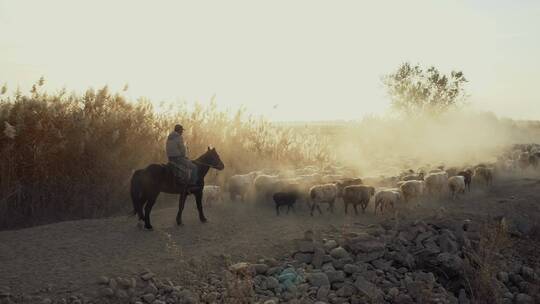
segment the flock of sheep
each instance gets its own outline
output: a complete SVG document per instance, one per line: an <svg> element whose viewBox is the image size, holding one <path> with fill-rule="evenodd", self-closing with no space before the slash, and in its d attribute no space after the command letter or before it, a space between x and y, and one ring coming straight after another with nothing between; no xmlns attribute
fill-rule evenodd
<svg viewBox="0 0 540 304"><path fill-rule="evenodd" d="M247 195L254 195L256 200L266 200L273 199L278 216L281 207L287 207L287 213L292 209L297 201L303 201L307 203L313 216L315 210L322 214L321 205L326 204L328 211L334 212L334 203L340 199L344 202L345 214L351 204L358 215L358 205L365 211L371 201L374 205L374 211L383 213L390 208L395 209L400 203L419 202L424 199L449 197L453 200L457 199L459 195L471 190L471 183L476 186L489 187L492 183L494 176L499 174L515 172L519 170L537 170L540 159L540 145L534 144L516 145L498 157L496 162L461 167L427 166L415 170L409 169L395 176L362 177L358 178L354 170L346 167L328 166L322 169L311 165L302 169L274 171L270 170L252 172L247 174L231 176L228 182L228 189L231 201L239 199L245 200ZM205 195L207 200L218 198L221 194L220 188L216 186L206 186Z"/></svg>

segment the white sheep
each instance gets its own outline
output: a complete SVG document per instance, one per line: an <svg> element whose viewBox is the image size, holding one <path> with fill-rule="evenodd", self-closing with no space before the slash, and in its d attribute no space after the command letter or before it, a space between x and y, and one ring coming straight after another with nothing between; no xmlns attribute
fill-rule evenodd
<svg viewBox="0 0 540 304"><path fill-rule="evenodd" d="M311 208L311 216L313 216L314 209L317 208L320 214L322 214L322 212L319 205L323 203L330 204L327 210L334 211L334 204L337 196L338 190L337 186L334 184L322 184L320 185L316 185L310 188Z"/></svg>
<svg viewBox="0 0 540 304"><path fill-rule="evenodd" d="M493 177L493 173L491 169L490 168L482 167L478 167L474 170L473 179L476 181L482 183L486 186L490 186L492 183Z"/></svg>
<svg viewBox="0 0 540 304"><path fill-rule="evenodd" d="M279 180L278 176L272 175L260 175L255 178L254 182L254 186L256 193L258 199L263 199L268 198L272 195L277 183L279 182Z"/></svg>
<svg viewBox="0 0 540 304"><path fill-rule="evenodd" d="M221 188L220 186L212 185L205 185L203 189L203 204L209 206L211 206L213 202L222 201L222 195Z"/></svg>
<svg viewBox="0 0 540 304"><path fill-rule="evenodd" d="M400 187L399 187L403 195L404 200L406 203L413 200L419 200L423 194L424 193L425 183L424 181L416 180L409 180L402 183L401 183Z"/></svg>
<svg viewBox="0 0 540 304"><path fill-rule="evenodd" d="M440 196L444 193L446 192L448 183L448 175L446 172L442 171L443 172L436 172L427 174L424 179L427 192L431 195Z"/></svg>
<svg viewBox="0 0 540 304"><path fill-rule="evenodd" d="M398 205L402 198L402 195L399 190L395 189L387 189L378 191L375 195L375 207L374 212L376 215L377 209L381 209L381 214L384 214L384 210L389 208L390 204L394 210L397 204Z"/></svg>
<svg viewBox="0 0 540 304"><path fill-rule="evenodd" d="M244 201L245 197L249 190L255 179L259 174L258 172L252 172L247 174L241 175L232 175L229 179L228 187L231 201L235 200L237 196L240 196L242 201Z"/></svg>
<svg viewBox="0 0 540 304"><path fill-rule="evenodd" d="M450 192L450 193L452 200L456 199L458 194L464 194L465 192L465 177L460 175L456 176L453 176L448 179L448 185Z"/></svg>
<svg viewBox="0 0 540 304"><path fill-rule="evenodd" d="M522 170L526 170L530 164L529 159L529 154L528 152L524 152L522 153L521 153L518 159L518 162L519 166Z"/></svg>

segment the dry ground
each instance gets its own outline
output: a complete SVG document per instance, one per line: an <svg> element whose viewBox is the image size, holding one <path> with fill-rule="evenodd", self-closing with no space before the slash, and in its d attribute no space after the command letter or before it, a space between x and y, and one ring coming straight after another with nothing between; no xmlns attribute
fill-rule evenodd
<svg viewBox="0 0 540 304"><path fill-rule="evenodd" d="M227 261L252 261L262 257L278 257L290 251L293 239L300 237L305 230L311 229L317 232L333 229L346 229L350 225L377 223L383 217L373 215L372 204L366 214L357 216L344 214L341 202L337 204L336 213L311 216L305 206L299 205L295 214L276 216L272 203L257 203L223 202L206 208L206 214L210 222L205 224L199 223L194 202L190 201L184 212L184 227L175 227L176 209L173 196L161 196L158 202L159 209L152 213L154 232L138 230L135 217L122 216L110 218L64 222L19 230L0 232L0 286L9 286L15 294L20 292L39 294L41 289L49 287L50 293L59 295L69 292L87 292L93 290L97 278L102 275L118 276L136 274L148 268L161 277L168 277L182 281L187 270L202 272L212 269L216 270L225 265ZM440 206L444 207L443 215L459 218L493 217L503 215L510 219L526 220L533 223L540 221L540 177L520 177L497 179L493 187L485 190L474 190L457 201L425 202L421 207L401 213L413 218L428 216L441 211Z"/></svg>

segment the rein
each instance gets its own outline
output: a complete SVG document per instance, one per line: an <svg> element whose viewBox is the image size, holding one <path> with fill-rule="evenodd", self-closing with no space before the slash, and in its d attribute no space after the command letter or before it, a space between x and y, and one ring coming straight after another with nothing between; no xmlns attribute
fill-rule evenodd
<svg viewBox="0 0 540 304"><path fill-rule="evenodd" d="M192 160L192 162L202 165L204 165L217 170L218 169L214 166L210 164L197 160Z"/></svg>

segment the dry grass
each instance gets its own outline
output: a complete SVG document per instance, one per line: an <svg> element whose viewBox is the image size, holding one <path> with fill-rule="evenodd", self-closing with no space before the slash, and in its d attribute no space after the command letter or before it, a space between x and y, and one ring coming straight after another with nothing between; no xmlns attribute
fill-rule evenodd
<svg viewBox="0 0 540 304"><path fill-rule="evenodd" d="M211 183L223 183L228 175L266 167L296 165L325 161L329 158L326 148L314 134L307 134L302 129L273 125L266 121L248 116L241 110L234 113L219 111L213 102L206 105L198 104L192 109L183 108L167 114L159 114L154 111L151 103L147 101L129 102L121 94L111 93L106 87L96 91L90 89L82 95L67 94L63 91L52 94L41 91L43 82L39 81L29 94L0 95L0 211L0 229L60 220L104 216L129 208L128 187L132 171L143 167L150 163L160 163L165 161L164 142L173 125L179 122L186 126L185 139L189 146L189 156L195 157L204 152L208 144L216 147L226 165L225 173L209 175Z"/></svg>
<svg viewBox="0 0 540 304"><path fill-rule="evenodd" d="M467 266L465 272L470 293L474 303L502 303L501 284L496 278L498 272L502 271L501 256L501 251L510 247L512 242L507 231L506 224L503 222L496 225L487 225L481 230L479 242L474 250L471 249L466 251L466 256Z"/></svg>

